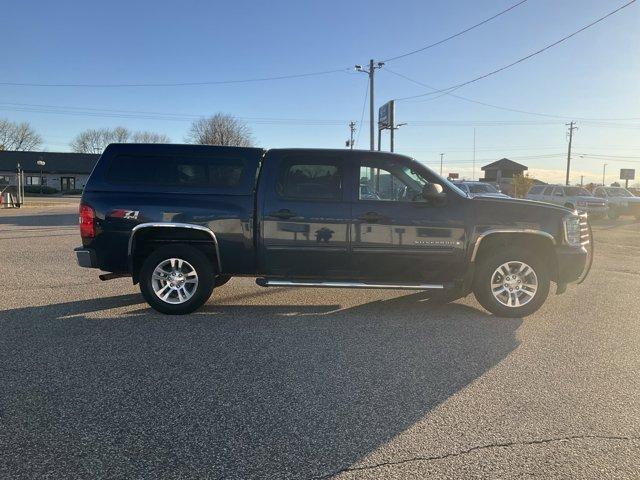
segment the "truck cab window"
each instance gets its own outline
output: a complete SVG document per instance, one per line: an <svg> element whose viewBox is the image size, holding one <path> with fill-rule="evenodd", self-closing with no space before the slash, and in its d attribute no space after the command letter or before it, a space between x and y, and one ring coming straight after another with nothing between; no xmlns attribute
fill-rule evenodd
<svg viewBox="0 0 640 480"><path fill-rule="evenodd" d="M306 163L308 164L285 162L282 167L280 173L276 186L276 191L280 197L305 200L338 200L342 199L342 172L338 165L317 163Z"/></svg>
<svg viewBox="0 0 640 480"><path fill-rule="evenodd" d="M390 201L402 202L421 201L425 201L422 195L423 188L429 182L418 173L413 171L407 166L398 163L386 162L384 164L363 162L361 165L359 175L359 200Z"/></svg>

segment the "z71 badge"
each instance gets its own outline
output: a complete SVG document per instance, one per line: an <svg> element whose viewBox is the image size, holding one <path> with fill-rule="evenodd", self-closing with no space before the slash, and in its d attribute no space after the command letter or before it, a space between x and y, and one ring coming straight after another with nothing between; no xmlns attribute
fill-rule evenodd
<svg viewBox="0 0 640 480"><path fill-rule="evenodd" d="M108 216L112 218L133 219L137 219L139 214L139 211L119 209L112 211Z"/></svg>

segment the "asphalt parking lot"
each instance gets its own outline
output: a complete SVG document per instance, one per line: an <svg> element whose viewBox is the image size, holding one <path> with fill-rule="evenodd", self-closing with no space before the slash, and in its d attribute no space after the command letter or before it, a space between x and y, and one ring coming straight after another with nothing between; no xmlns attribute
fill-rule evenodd
<svg viewBox="0 0 640 480"><path fill-rule="evenodd" d="M150 310L128 278L100 283L96 271L76 267L72 249L79 244L76 207L73 200L55 205L0 212L0 478L521 478L640 478L640 223L626 219L594 226L597 252L591 277L562 296L551 296L539 313L521 320L490 317L471 297L438 307L422 293L357 290L260 288L250 279L235 279L218 290L203 310L186 317L165 317Z"/></svg>

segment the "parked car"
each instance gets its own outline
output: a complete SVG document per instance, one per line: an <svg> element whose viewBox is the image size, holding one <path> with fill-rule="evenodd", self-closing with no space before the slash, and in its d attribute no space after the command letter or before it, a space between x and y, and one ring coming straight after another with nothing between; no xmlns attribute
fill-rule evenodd
<svg viewBox="0 0 640 480"><path fill-rule="evenodd" d="M633 216L640 221L640 198L635 196L625 188L621 187L605 187L601 186L595 188L593 192L594 196L607 201L609 208L609 212L608 214L611 219L616 219L620 216L625 215Z"/></svg>
<svg viewBox="0 0 640 480"><path fill-rule="evenodd" d="M564 206L570 209L588 213L590 217L597 218L603 218L608 212L608 207L606 201L601 198L596 197L586 189L581 187L558 185L538 185L531 187L526 196L527 199L540 201Z"/></svg>
<svg viewBox="0 0 640 480"><path fill-rule="evenodd" d="M507 195L502 193L498 188L489 183L476 181L460 181L455 183L456 187L457 186L468 194L472 196L485 196L497 198L512 198Z"/></svg>
<svg viewBox="0 0 640 480"><path fill-rule="evenodd" d="M586 217L561 207L520 200L468 196L455 185L409 157L381 152L336 150L238 148L191 145L112 144L105 149L86 184L80 206L80 232L83 246L76 248L78 265L110 272L99 276L103 280L129 275L154 309L167 314L188 314L205 303L213 291L234 276L257 277L257 284L264 287L374 288L436 291L445 299L473 293L482 305L497 316L520 317L533 313L544 303L553 281L561 294L569 283L585 276L590 264L590 231Z"/></svg>

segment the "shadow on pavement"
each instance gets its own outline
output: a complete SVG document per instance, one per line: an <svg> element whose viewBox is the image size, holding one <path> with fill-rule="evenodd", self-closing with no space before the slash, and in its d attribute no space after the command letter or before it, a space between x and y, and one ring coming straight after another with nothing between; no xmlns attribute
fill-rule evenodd
<svg viewBox="0 0 640 480"><path fill-rule="evenodd" d="M26 212L20 211L19 214L0 216L0 228L2 225L23 226L43 227L66 226L78 226L78 216L77 212L69 213L32 214L23 214Z"/></svg>
<svg viewBox="0 0 640 480"><path fill-rule="evenodd" d="M339 305L208 305L203 312L183 317L160 316L150 310L92 319L92 313L143 302L138 294L3 311L0 321L0 352L3 389L0 395L0 476L103 477L311 478L351 465L412 426L434 408L494 367L517 347L516 332L522 320L498 319L461 304L437 306L421 293L340 309ZM331 300L331 292L322 292L317 298Z"/></svg>

